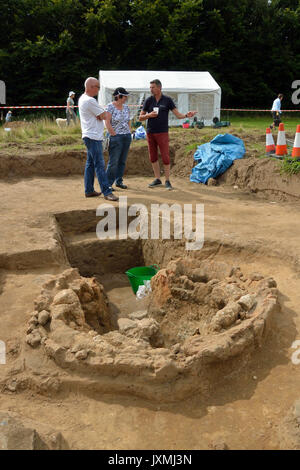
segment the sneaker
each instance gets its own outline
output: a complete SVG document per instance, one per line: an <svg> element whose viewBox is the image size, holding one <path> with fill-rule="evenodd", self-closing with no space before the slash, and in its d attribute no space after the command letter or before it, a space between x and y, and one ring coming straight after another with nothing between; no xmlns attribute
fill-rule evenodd
<svg viewBox="0 0 300 470"><path fill-rule="evenodd" d="M118 184L116 184L116 187L123 189L127 189L127 185L126 185L122 183Z"/></svg>
<svg viewBox="0 0 300 470"><path fill-rule="evenodd" d="M101 192L97 192L95 191L91 193L87 193L86 192L85 197L96 197L101 195Z"/></svg>
<svg viewBox="0 0 300 470"><path fill-rule="evenodd" d="M161 180L157 178L158 179L156 179L151 183L147 186L149 187L154 187L162 185L162 184Z"/></svg>
<svg viewBox="0 0 300 470"><path fill-rule="evenodd" d="M111 201L117 201L120 199L114 195L111 193L111 194L106 195L108 196L104 196L104 199Z"/></svg>
<svg viewBox="0 0 300 470"><path fill-rule="evenodd" d="M166 180L165 184L165 188L169 190L172 190L173 188L169 180Z"/></svg>

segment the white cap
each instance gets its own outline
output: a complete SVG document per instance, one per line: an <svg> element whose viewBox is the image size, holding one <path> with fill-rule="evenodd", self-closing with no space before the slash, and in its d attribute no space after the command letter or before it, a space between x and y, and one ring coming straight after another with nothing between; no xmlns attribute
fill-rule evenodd
<svg viewBox="0 0 300 470"><path fill-rule="evenodd" d="M75 95L75 92L71 91L69 93L69 97L72 97L70 96Z"/></svg>

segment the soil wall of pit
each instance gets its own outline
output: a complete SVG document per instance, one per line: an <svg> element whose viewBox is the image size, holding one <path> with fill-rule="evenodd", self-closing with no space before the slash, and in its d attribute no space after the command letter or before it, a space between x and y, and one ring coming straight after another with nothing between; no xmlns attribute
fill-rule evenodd
<svg viewBox="0 0 300 470"><path fill-rule="evenodd" d="M235 160L229 169L217 179L217 185L237 186L241 189L253 192L264 197L282 201L300 200L300 175L281 175L279 162L272 158L261 159L246 155L243 159ZM17 177L83 175L86 158L86 150L74 150L39 152L35 150L33 152L20 148L17 154L0 153L0 178ZM129 153L125 174L129 176L136 176L153 177L153 171L149 161L147 142L134 142ZM184 146L175 141L170 146L170 152L172 171L172 175L189 179L194 164L193 155L194 151L185 152ZM106 163L108 159L108 152L104 151L104 155Z"/></svg>
<svg viewBox="0 0 300 470"><path fill-rule="evenodd" d="M219 184L236 185L241 189L245 189L268 196L271 196L281 200L287 200L300 199L300 175L281 175L278 162L270 158L266 159L250 158L245 159L235 160L230 168L222 175L217 180Z"/></svg>
<svg viewBox="0 0 300 470"><path fill-rule="evenodd" d="M6 178L10 176L22 177L43 176L83 175L86 161L86 149L78 150L51 151L47 152L43 151L39 152L35 150L33 152L20 148L17 153L12 155L3 153L0 156L0 178ZM129 175L144 176L153 176L153 172L152 167L149 161L147 143L145 142L139 142L131 147L127 161L125 174ZM170 145L170 151L171 165L175 165L175 148ZM108 152L104 151L104 158L107 164Z"/></svg>
<svg viewBox="0 0 300 470"><path fill-rule="evenodd" d="M106 273L123 273L132 267L156 264L161 267L167 265L169 261L178 257L186 255L185 240L154 240L150 239L146 240L118 239L113 239L99 240L96 235L96 229L99 219L94 209L89 210L76 210L58 213L55 214L55 221L60 231L63 245L68 261L72 267L78 268L81 275L85 276L102 275ZM197 256L204 259L216 251L219 247L219 243L212 240L206 240L205 247L201 250L197 252ZM118 223L119 218L118 214L119 208L116 206L117 220ZM196 252L190 252L189 257L194 257ZM128 217L129 224L134 217Z"/></svg>

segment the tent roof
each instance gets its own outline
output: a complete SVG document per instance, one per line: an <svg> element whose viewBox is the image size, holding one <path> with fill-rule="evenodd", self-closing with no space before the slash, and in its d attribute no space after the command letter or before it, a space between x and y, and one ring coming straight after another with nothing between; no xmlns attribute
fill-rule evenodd
<svg viewBox="0 0 300 470"><path fill-rule="evenodd" d="M107 70L100 70L99 77L101 86L110 89L114 89L120 86L124 87L129 91L149 91L149 85L151 80L155 79L159 79L162 83L163 90L171 92L211 92L220 90L220 87L210 74L209 72L193 72L171 71L135 71Z"/></svg>

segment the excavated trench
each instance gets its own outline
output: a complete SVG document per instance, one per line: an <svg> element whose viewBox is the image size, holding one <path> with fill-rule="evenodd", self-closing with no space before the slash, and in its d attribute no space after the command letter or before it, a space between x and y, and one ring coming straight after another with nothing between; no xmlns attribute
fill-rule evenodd
<svg viewBox="0 0 300 470"><path fill-rule="evenodd" d="M283 281L284 276L293 278L294 273L299 273L299 261L291 251L287 251L281 279L276 263L282 265L282 250L275 244L266 246L268 238L262 229L254 240L235 236L236 227L222 227L222 232L215 231L211 239L206 233L204 249L194 253L186 253L184 242L172 240L98 240L95 231L99 219L93 209L56 212L50 235L56 242L43 250L39 245L36 250L0 254L0 291L7 286L6 272L20 271L26 275L32 271L29 282L34 282L41 266L41 277L51 278L43 287L32 308L32 300L26 304L27 297L18 319L24 344L14 353L19 363L11 363L12 371L0 382L1 389L22 391L26 388L52 397L73 391L99 398L104 393L134 395L158 402L169 402L183 400L192 395L214 401L216 389L220 391L225 383L234 389L241 378L248 374L255 389L254 373L259 379L277 373L276 365L286 363L286 352L296 337L295 318L296 306L288 307L287 292L294 295ZM271 188L278 192L278 200L282 200L283 189L289 189L288 198L300 197L297 176L285 180L277 173L274 162L261 162L245 159L232 167L218 182L227 185L238 184L240 188L264 194ZM143 301L137 302L124 272L130 267L155 264L162 268L152 283L152 295ZM65 165L64 174L81 174L85 156L70 161L59 155L49 162L49 175L61 175L61 164ZM131 163L130 175L152 175L145 158L141 160L142 148ZM177 175L187 176L185 160L180 163L176 155ZM29 306L32 310L25 333L23 327L23 316ZM37 169L28 171L28 176L44 174L44 160ZM286 400L295 385L288 370L285 378L290 380ZM278 293L275 280L267 276L274 275L280 283L282 292ZM280 373L272 379L275 386L282 381ZM244 390L230 400L245 399ZM273 400L270 404L272 410L281 405ZM249 168L255 171L254 177L249 181ZM13 167L6 174L19 175ZM35 162L28 165L24 159L25 168L34 168ZM81 207L81 203L74 202L73 207ZM279 346L275 336L282 338ZM50 272L61 273L50 277ZM281 301L282 314L278 313ZM269 179L266 186L266 171ZM296 279L292 281L296 290ZM56 161L54 170L52 160Z"/></svg>
<svg viewBox="0 0 300 470"><path fill-rule="evenodd" d="M160 267L165 266L168 261L184 254L184 243L180 241L154 240L133 240L129 238L122 240L118 239L118 207L116 207L117 233L117 239L99 240L96 235L96 226L100 219L96 215L94 210L63 212L55 215L56 221L61 231L64 247L68 261L73 268L77 268L81 276L89 277L94 276L104 286L109 298L113 324L116 327L118 317L126 316L136 310L147 307L148 301L147 299L137 301L125 272L132 267L156 264ZM128 217L128 224L132 221L133 217Z"/></svg>
<svg viewBox="0 0 300 470"><path fill-rule="evenodd" d="M96 227L100 220L94 209L56 212L52 226L53 248L38 256L38 252L16 253L4 259L3 266L30 269L30 262L38 263L43 258L43 266L48 260L57 266L73 268L53 278L42 290L28 323L26 345L27 364L31 363L32 353L51 360L63 374L62 383L73 383L75 375L77 385L86 388L92 384L97 390L122 393L133 393L147 398L167 401L184 398L196 390L206 395L222 382L222 378L237 374L247 363L253 352L261 347L268 332L273 314L279 307L276 282L260 273L243 274L232 260L223 256L227 249L241 258L264 249L259 245L237 245L221 236L222 242L206 235L204 248L195 252L186 252L184 240L135 240L118 238L118 207L116 207L117 235L115 239L99 240L96 235ZM152 294L142 301L137 301L132 291L125 273L130 267L151 265L156 263L161 269L152 282ZM132 160L133 172L137 172L137 161ZM140 160L141 172L146 162ZM129 216L128 224L133 220ZM33 370L37 367L31 364Z"/></svg>
<svg viewBox="0 0 300 470"><path fill-rule="evenodd" d="M257 158L254 153L247 154L244 158L234 161L232 166L216 180L215 185L231 187L237 186L244 191L254 193L261 198L279 201L299 201L300 196L299 187L299 174L281 174L279 162L271 158ZM16 152L0 151L0 169L1 179L21 179L33 177L56 177L76 175L83 175L86 157L85 150L62 150L49 147L49 151L34 148L28 151L27 147L21 148ZM179 138L172 137L170 145L170 156L172 171L172 176L178 176L188 179L195 162L193 158L194 150L186 151L189 139L183 144L182 139L187 139L188 134ZM149 161L146 142L136 141L131 147L126 167L125 176L152 177L153 171ZM108 157L107 152L104 153L106 163ZM265 136L261 136L262 141L265 142ZM199 132L199 144L202 136ZM18 155L21 150L22 158ZM248 143L246 138L244 143Z"/></svg>
<svg viewBox="0 0 300 470"><path fill-rule="evenodd" d="M28 364L32 353L48 358L63 372L61 383L83 388L91 386L101 392L132 393L152 400L169 401L182 399L196 391L205 396L222 383L224 377L235 375L246 365L254 351L262 346L270 327L273 314L279 309L278 294L275 280L255 272L245 277L238 267L209 256L217 248L212 244L204 250L186 253L184 240L99 240L94 232L99 219L92 210L58 213L55 217L61 231L61 236L71 268L52 278L43 286L27 325L26 348ZM124 273L130 267L157 263L161 268L151 282L153 292L142 302L137 302Z"/></svg>

